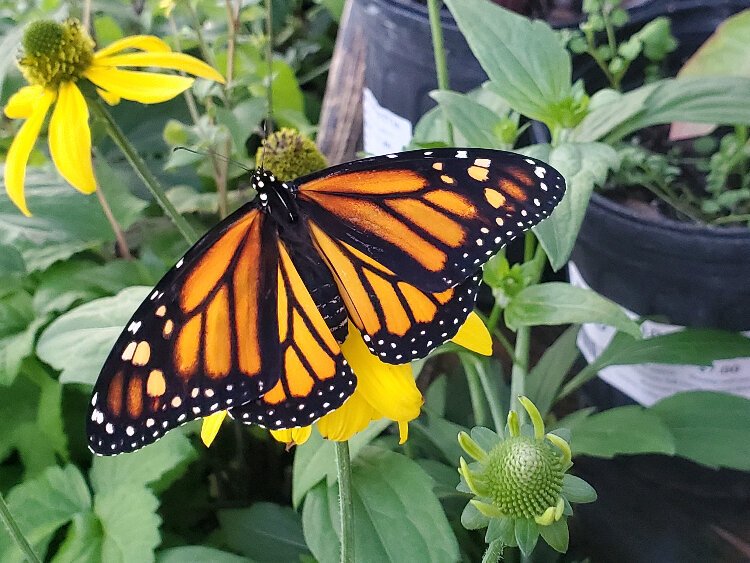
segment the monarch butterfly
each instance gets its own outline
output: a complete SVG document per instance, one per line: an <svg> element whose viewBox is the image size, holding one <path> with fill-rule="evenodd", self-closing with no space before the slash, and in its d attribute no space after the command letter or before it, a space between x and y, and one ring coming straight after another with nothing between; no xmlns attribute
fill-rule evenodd
<svg viewBox="0 0 750 563"><path fill-rule="evenodd" d="M93 391L87 421L89 446L96 454L109 455L132 451L157 440L169 429L226 408L236 419L277 429L307 425L343 404L353 391L357 381L340 350L350 320L361 332L370 350L385 362L398 364L421 358L455 335L473 308L482 265L507 242L548 216L565 193L563 177L546 163L520 155L496 150L447 148L390 154L343 164L285 183L259 168L251 179L258 196L211 229L170 269L132 316L104 364Z"/></svg>

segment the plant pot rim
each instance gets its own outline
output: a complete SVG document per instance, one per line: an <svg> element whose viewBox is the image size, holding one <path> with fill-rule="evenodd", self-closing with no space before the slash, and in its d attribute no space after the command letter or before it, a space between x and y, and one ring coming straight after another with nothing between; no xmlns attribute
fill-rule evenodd
<svg viewBox="0 0 750 563"><path fill-rule="evenodd" d="M629 208L594 191L588 206L598 212L608 214L614 220L639 224L648 229L662 232L666 234L683 235L695 237L737 239L746 239L750 244L750 228L741 226L731 226L721 227L683 222L664 217L657 219L644 216Z"/></svg>

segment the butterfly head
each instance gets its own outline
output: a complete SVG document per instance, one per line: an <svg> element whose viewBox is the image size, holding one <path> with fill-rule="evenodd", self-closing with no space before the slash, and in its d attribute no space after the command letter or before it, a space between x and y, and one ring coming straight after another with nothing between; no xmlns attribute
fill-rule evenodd
<svg viewBox="0 0 750 563"><path fill-rule="evenodd" d="M296 207L292 190L293 186L293 182L282 182L269 171L259 167L253 174L251 181L251 187L256 190L258 202L262 210L273 215L279 221L286 221L295 222L297 218Z"/></svg>

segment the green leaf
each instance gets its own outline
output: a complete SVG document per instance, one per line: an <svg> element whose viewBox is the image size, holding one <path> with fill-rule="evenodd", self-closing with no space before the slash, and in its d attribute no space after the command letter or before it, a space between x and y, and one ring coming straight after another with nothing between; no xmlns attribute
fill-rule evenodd
<svg viewBox="0 0 750 563"><path fill-rule="evenodd" d="M25 263L22 255L14 246L2 244L0 247L0 279L15 274L24 274L26 271Z"/></svg>
<svg viewBox="0 0 750 563"><path fill-rule="evenodd" d="M76 514L88 511L91 505L91 500L88 488L79 470L73 465L64 468L50 467L36 478L25 481L11 490L7 497L8 506L22 532L40 557L44 556L49 542L56 531L71 520ZM21 552L10 538L5 530L0 535L0 559L5 563L26 560Z"/></svg>
<svg viewBox="0 0 750 563"><path fill-rule="evenodd" d="M355 560L359 562L428 562L455 561L459 559L458 544L438 500L431 489L430 479L416 463L403 455L367 446L353 464L352 477L354 510ZM335 515L329 517L330 522L338 522L338 506L335 502L337 486L328 489L329 502L326 507L316 495L310 510L306 501L303 519L308 546L319 561L331 561L331 554L338 554L338 538L335 533L319 534L325 531L312 522L310 511L323 520L326 508ZM311 530L306 529L309 524L314 525Z"/></svg>
<svg viewBox="0 0 750 563"><path fill-rule="evenodd" d="M592 96L589 106L589 112L573 131L571 135L571 140L582 143L591 143L601 139L615 128L643 110L646 101L657 86L657 84L647 84L624 94L610 89L601 90Z"/></svg>
<svg viewBox="0 0 750 563"><path fill-rule="evenodd" d="M10 292L0 299L0 384L9 385L14 381L20 369L22 361L32 353L34 339L39 328L48 321L45 316L34 317L32 297L24 290Z"/></svg>
<svg viewBox="0 0 750 563"><path fill-rule="evenodd" d="M436 100L442 109L444 114L453 126L464 138L469 146L476 147L502 149L507 147L494 133L495 127L501 123L503 116L495 113L483 105L471 99L468 95L447 91L435 91L430 94L432 98Z"/></svg>
<svg viewBox="0 0 750 563"><path fill-rule="evenodd" d="M304 112L304 97L298 83L293 69L284 61L280 59L274 59L272 65L273 79L272 86L273 108L274 113L279 112L283 113L290 110L296 112Z"/></svg>
<svg viewBox="0 0 750 563"><path fill-rule="evenodd" d="M244 155L246 151L245 143L267 113L267 102L265 98L251 98L242 101L231 110L219 107L214 108L216 115L217 122L227 128L230 133L233 145L233 152Z"/></svg>
<svg viewBox="0 0 750 563"><path fill-rule="evenodd" d="M157 553L156 562L160 563L253 563L250 559L210 547L202 546L182 546L163 550Z"/></svg>
<svg viewBox="0 0 750 563"><path fill-rule="evenodd" d="M504 311L505 321L508 327L515 329L521 326L553 325L571 323L596 322L609 325L634 336L640 337L640 327L616 304L593 291L561 282L550 282L527 287L516 295L510 302Z"/></svg>
<svg viewBox="0 0 750 563"><path fill-rule="evenodd" d="M526 395L536 406L542 415L545 416L553 404L562 383L567 374L580 355L576 342L579 328L578 324L568 328L545 352L526 378Z"/></svg>
<svg viewBox="0 0 750 563"><path fill-rule="evenodd" d="M606 138L607 142L615 142L640 129L654 125L682 121L728 125L743 124L750 124L750 105L746 103L746 95L750 88L750 77L713 76L709 81L703 77L685 77L663 80L657 83L644 103L642 110L607 134Z"/></svg>
<svg viewBox="0 0 750 563"><path fill-rule="evenodd" d="M334 521L338 514L335 507L336 499L330 499L328 486L324 482L320 482L307 492L304 498L302 517L303 530L306 543L319 562L326 563L340 561L340 521Z"/></svg>
<svg viewBox="0 0 750 563"><path fill-rule="evenodd" d="M154 483L166 473L179 465L195 459L196 453L189 440L180 431L172 431L150 446L126 455L105 457L99 456L94 458L90 474L91 483L96 493L105 492L125 485L137 487L141 487Z"/></svg>
<svg viewBox="0 0 750 563"><path fill-rule="evenodd" d="M660 418L673 435L677 455L683 456L710 467L726 467L744 471L750 470L750 400L729 394L705 391L694 391L676 394L660 401L651 407L650 411Z"/></svg>
<svg viewBox="0 0 750 563"><path fill-rule="evenodd" d="M539 527L540 534L548 545L560 553L566 553L569 545L569 531L566 518L561 518L560 520L556 521L549 525Z"/></svg>
<svg viewBox="0 0 750 563"><path fill-rule="evenodd" d="M612 409L587 417L571 428L572 436L570 444L574 455L586 455L607 458L622 454L658 453L670 455L676 453L676 445L671 431L662 421L658 415L642 407L633 405Z"/></svg>
<svg viewBox="0 0 750 563"><path fill-rule="evenodd" d="M445 0L473 52L498 91L514 109L530 118L552 124L558 121L557 108L571 97L571 68L570 57L554 31L543 21L532 21L484 0Z"/></svg>
<svg viewBox="0 0 750 563"><path fill-rule="evenodd" d="M456 466L463 452L457 440L459 432L468 430L467 428L425 411L418 419L414 420L410 423L410 428L422 438L426 440L435 447L449 464Z"/></svg>
<svg viewBox="0 0 750 563"><path fill-rule="evenodd" d="M319 482L323 479L327 479L328 484L333 484L337 478L335 444L331 441L323 439L315 427L306 444L296 447L292 479L292 500L295 507L299 506L306 493ZM367 445L392 422L383 418L382 420L371 422L366 429L358 433L349 440L350 458L355 459L363 447Z"/></svg>
<svg viewBox="0 0 750 563"><path fill-rule="evenodd" d="M137 286L124 289L115 296L98 299L80 306L57 318L42 334L37 345L37 353L41 359L61 372L60 381L64 383L82 383L93 385L109 352L131 316L150 291L151 287Z"/></svg>
<svg viewBox="0 0 750 563"><path fill-rule="evenodd" d="M96 494L94 504L94 511L100 520L103 531L101 561L116 563L154 561L154 551L161 541L159 529L161 519L156 513L159 503L156 497L147 489L130 484Z"/></svg>
<svg viewBox="0 0 750 563"><path fill-rule="evenodd" d="M96 247L103 243L113 243L114 235L95 195L83 195L49 172L35 168L28 168L25 184L26 197L33 216L29 218L23 216L8 198L0 198L0 244L13 246L22 254L29 272L45 269L56 261L65 259L80 251ZM100 180L103 186L107 182L114 182L117 193L110 193L110 187L103 187L114 215L123 229L129 227L137 217L137 210L144 205L128 193L120 190L121 184L112 173L105 171Z"/></svg>
<svg viewBox="0 0 750 563"><path fill-rule="evenodd" d="M587 381L595 377L598 372L606 367L614 365L630 365L647 363L710 366L716 360L746 357L750 357L750 339L737 333L710 329L687 328L677 332L641 339L636 339L629 335L617 332L609 344L596 359L573 378L564 386L562 394L566 395Z"/></svg>
<svg viewBox="0 0 750 563"><path fill-rule="evenodd" d="M103 531L98 519L91 511L75 514L68 530L64 541L53 558L53 563L97 563L102 561L101 549L103 536Z"/></svg>
<svg viewBox="0 0 750 563"><path fill-rule="evenodd" d="M563 485L561 493L570 503L587 503L594 502L597 498L596 492L591 485L579 477L566 473L563 477Z"/></svg>
<svg viewBox="0 0 750 563"><path fill-rule="evenodd" d="M521 151L530 156L541 158L558 170L567 181L567 189L565 195L552 214L533 229L548 256L553 269L558 270L566 263L571 253L587 208L591 193L595 185L601 185L606 180L609 170L619 166L619 157L613 148L600 143L566 143L551 149L543 145L536 145Z"/></svg>
<svg viewBox="0 0 750 563"><path fill-rule="evenodd" d="M218 515L221 527L229 547L257 561L264 562L299 561L300 557L309 553L303 534L301 520L298 514L291 508L265 502L259 502L246 509L221 510Z"/></svg>
<svg viewBox="0 0 750 563"><path fill-rule="evenodd" d="M513 547L517 546L515 531L515 519L510 517L504 517L500 518L491 518L485 536L485 540L488 544L494 541L501 541L504 545Z"/></svg>
<svg viewBox="0 0 750 563"><path fill-rule="evenodd" d="M520 518L515 520L515 537L519 548L525 556L529 556L536 545L539 535L539 527L534 521L524 518Z"/></svg>
<svg viewBox="0 0 750 563"><path fill-rule="evenodd" d="M750 76L750 46L746 38L750 35L750 11L746 10L723 21L696 53L691 56L679 72L680 77L695 76Z"/></svg>
<svg viewBox="0 0 750 563"><path fill-rule="evenodd" d="M468 502L461 514L461 524L465 529L470 530L484 529L489 525L490 519L484 515L470 502Z"/></svg>

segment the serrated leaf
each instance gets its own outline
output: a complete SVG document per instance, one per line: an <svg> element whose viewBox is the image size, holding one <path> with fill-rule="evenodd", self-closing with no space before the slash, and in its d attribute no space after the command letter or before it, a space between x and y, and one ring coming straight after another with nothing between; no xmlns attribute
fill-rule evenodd
<svg viewBox="0 0 750 563"><path fill-rule="evenodd" d="M156 562L162 563L252 563L251 559L210 547L202 546L182 546L163 550L157 553Z"/></svg>
<svg viewBox="0 0 750 563"><path fill-rule="evenodd" d="M676 453L676 447L672 433L658 415L642 407L633 405L615 408L590 416L582 420L572 429L571 448L574 455L586 455L607 458L622 454L658 453L671 455Z"/></svg>
<svg viewBox="0 0 750 563"><path fill-rule="evenodd" d="M221 510L218 515L222 531L229 547L259 562L275 562L298 561L301 556L309 553L303 534L301 519L293 509L266 502L259 502L246 509Z"/></svg>
<svg viewBox="0 0 750 563"><path fill-rule="evenodd" d="M550 123L556 120L556 108L571 96L571 66L570 57L554 31L544 22L530 20L484 0L445 0L474 54L502 97L517 111L531 118ZM530 37L534 38L534 42L529 42Z"/></svg>
<svg viewBox="0 0 750 563"><path fill-rule="evenodd" d="M355 542L355 560L359 562L428 562L455 561L459 559L458 544L438 500L431 489L429 478L415 462L400 454L368 446L353 464L352 474ZM311 552L321 561L329 561L332 554L338 555L338 538L335 533L317 535L325 531L314 526L314 531L304 530ZM328 489L328 502L325 506L321 498L314 498L315 515L323 520L325 510L334 511L334 516L327 519L331 522L338 522L338 506L329 499L336 499L336 485ZM313 522L303 512L303 522L306 526Z"/></svg>
<svg viewBox="0 0 750 563"><path fill-rule="evenodd" d="M26 481L12 489L7 497L8 506L22 532L37 554L43 557L47 549L48 543L56 531L71 520L77 514L87 512L91 505L91 497L83 477L78 469L71 465L64 468L50 467L37 477ZM0 559L5 563L20 562L26 559L4 529L0 539Z"/></svg>
<svg viewBox="0 0 750 563"><path fill-rule="evenodd" d="M135 286L123 290L115 296L98 299L80 306L57 318L42 334L37 344L37 353L41 359L61 372L60 381L64 383L81 383L93 385L106 358L129 318L152 289L145 286Z"/></svg>
<svg viewBox="0 0 750 563"><path fill-rule="evenodd" d="M505 321L508 327L515 329L522 326L552 325L573 323L596 322L609 325L636 337L641 337L640 326L627 316L620 306L593 291L560 282L550 282L530 286L519 292L510 302L504 311Z"/></svg>
<svg viewBox="0 0 750 563"><path fill-rule="evenodd" d="M92 511L88 511L75 515L66 534L65 539L52 560L52 563L97 563L101 561L101 549L103 533L100 523Z"/></svg>
<svg viewBox="0 0 750 563"><path fill-rule="evenodd" d="M565 143L551 149L545 145L535 145L520 151L530 156L540 158L558 170L566 180L567 188L564 197L549 217L537 225L533 229L546 253L554 270L559 270L567 261L571 253L587 208L591 193L596 185L602 185L607 177L609 170L619 167L619 158L617 152L611 147L601 143Z"/></svg>
<svg viewBox="0 0 750 563"><path fill-rule="evenodd" d="M563 484L561 492L570 503L587 503L594 502L597 498L597 494L591 485L579 477L567 473L563 477Z"/></svg>
<svg viewBox="0 0 750 563"><path fill-rule="evenodd" d="M156 497L148 489L132 485L127 485L95 494L94 511L100 521L103 530L102 553L102 561L114 563L122 563L154 561L154 551L161 541L159 529L161 519L156 513L159 503Z"/></svg>
<svg viewBox="0 0 750 563"><path fill-rule="evenodd" d="M13 245L24 258L28 272L42 270L59 260L65 259L80 251L96 247L103 243L113 243L114 235L95 195L85 196L51 173L37 168L28 168L25 184L25 191L32 217L24 217L9 199L0 197L0 244ZM142 203L127 192L118 190L114 193L109 193L109 187L104 187L112 212L122 227L127 228L137 217ZM111 182L114 178L107 174L107 180Z"/></svg>
<svg viewBox="0 0 750 563"><path fill-rule="evenodd" d="M188 439L179 431L172 431L150 446L125 455L105 457L99 456L94 458L90 473L90 477L94 490L98 493L108 491L124 485L130 485L136 487L141 487L154 483L174 468L196 457L196 452Z"/></svg>
<svg viewBox="0 0 750 563"><path fill-rule="evenodd" d="M694 391L676 394L660 401L649 409L671 432L674 437L676 455L683 456L710 467L726 467L744 471L750 471L750 400L745 398L723 393L704 391Z"/></svg>

